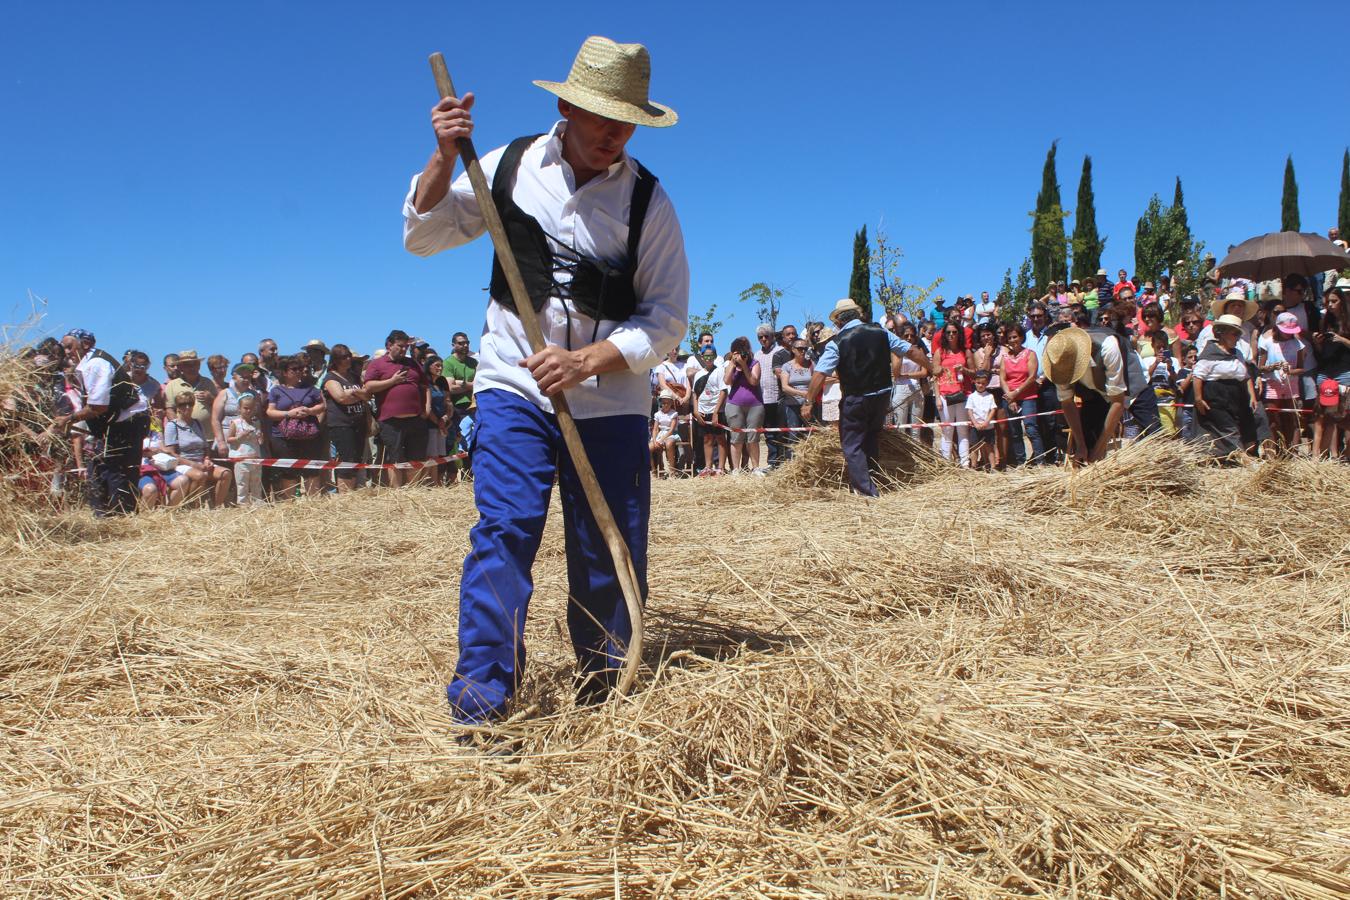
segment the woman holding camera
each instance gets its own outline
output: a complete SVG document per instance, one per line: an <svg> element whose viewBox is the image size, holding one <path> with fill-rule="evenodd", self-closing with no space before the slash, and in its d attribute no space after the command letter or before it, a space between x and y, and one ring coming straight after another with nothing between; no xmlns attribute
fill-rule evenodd
<svg viewBox="0 0 1350 900"><path fill-rule="evenodd" d="M732 430L729 436L733 471L742 468L748 454L751 471L761 474L759 445L760 435L756 429L763 428L764 412L761 384L761 369L753 354L748 337L739 336L732 343L724 373L727 395L725 410L727 424Z"/></svg>

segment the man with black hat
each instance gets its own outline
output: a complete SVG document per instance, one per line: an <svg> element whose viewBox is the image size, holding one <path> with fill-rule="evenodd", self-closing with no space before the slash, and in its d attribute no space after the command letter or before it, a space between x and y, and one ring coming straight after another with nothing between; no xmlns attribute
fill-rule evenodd
<svg viewBox="0 0 1350 900"><path fill-rule="evenodd" d="M651 61L645 47L592 36L584 42L566 82L535 82L558 97L559 121L545 134L522 137L481 157L534 309L517 309L501 267L495 263L475 380L474 492L481 519L473 529L461 581L459 660L447 692L456 722L475 723L502 717L521 677L525 618L533 587L531 568L541 540L555 476L562 496L569 583L568 623L578 660L578 702L603 700L616 681L632 628L614 566L562 441L551 398L564 391L604 495L628 546L639 584L645 594L650 481L648 458L649 372L685 334L690 274L674 206L654 176L624 151L637 126L669 126L677 121L673 110L647 100ZM467 176L451 181L460 139L471 136L473 94L444 98L431 112L438 146L406 196L404 242L409 251L424 256L468 243L486 229ZM548 347L534 354L516 314L538 315Z"/></svg>
<svg viewBox="0 0 1350 900"><path fill-rule="evenodd" d="M931 376L937 373L922 350L874 323L861 321L862 310L850 297L838 301L829 316L840 331L826 344L806 392L805 415L827 376L837 373L842 393L839 423L840 440L850 486L857 493L871 498L879 495L871 474L879 455L879 438L889 411L892 382L892 357L910 359Z"/></svg>

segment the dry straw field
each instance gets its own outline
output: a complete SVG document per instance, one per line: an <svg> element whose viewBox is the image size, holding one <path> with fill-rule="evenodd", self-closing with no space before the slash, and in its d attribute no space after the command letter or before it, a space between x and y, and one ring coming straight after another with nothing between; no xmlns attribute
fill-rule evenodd
<svg viewBox="0 0 1350 900"><path fill-rule="evenodd" d="M474 507L465 488L389 492L250 511L162 511L115 523L27 512L10 497L0 508L6 558L0 579L0 894L22 897L651 897L1206 897L1345 897L1350 891L1350 480L1344 467L1291 461L1226 472L1200 467L1173 444L1140 444L1084 472L1002 476L963 472L900 452L912 474L876 503L840 494L834 451L822 436L791 469L770 477L658 484L654 495L648 642L641 692L622 704L584 712L571 708L560 517L554 516L538 563L528 677L510 731L523 741L515 760L462 753L450 734L442 690L455 659L457 578Z"/></svg>

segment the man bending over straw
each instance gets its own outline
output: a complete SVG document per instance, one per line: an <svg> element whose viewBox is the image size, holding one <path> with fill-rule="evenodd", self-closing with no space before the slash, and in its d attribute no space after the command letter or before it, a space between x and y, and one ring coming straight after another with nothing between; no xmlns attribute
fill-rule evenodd
<svg viewBox="0 0 1350 900"><path fill-rule="evenodd" d="M473 725L503 716L525 666L523 631L533 584L530 570L540 543L556 471L562 499L570 599L567 618L578 662L578 703L600 702L614 686L632 628L611 558L565 449L550 398L570 388L569 403L604 494L626 541L645 598L650 482L648 455L649 371L678 343L686 328L689 276L682 236L672 203L654 177L624 150L637 125L670 126L678 119L671 109L648 101L650 62L646 47L592 36L584 42L566 82L534 82L557 96L560 118L546 134L522 137L483 156L482 164L549 346L532 355L503 272L495 260L474 390L478 410L474 455L474 489L480 520L473 529L461 583L458 663L447 692L456 722ZM422 257L467 243L485 232L485 225L466 174L451 182L459 139L471 136L473 94L442 99L431 112L438 147L412 185L404 204L406 248Z"/></svg>

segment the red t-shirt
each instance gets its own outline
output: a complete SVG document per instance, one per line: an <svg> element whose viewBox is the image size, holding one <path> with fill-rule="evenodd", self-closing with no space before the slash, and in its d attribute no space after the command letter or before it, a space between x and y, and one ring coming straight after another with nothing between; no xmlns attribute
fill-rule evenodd
<svg viewBox="0 0 1350 900"><path fill-rule="evenodd" d="M378 420L383 421L394 418L422 415L425 410L425 392L427 388L427 380L422 368L408 357L395 361L385 356L373 360L367 364L364 374L365 382L386 380L393 377L401 368L409 373L404 381L374 395L378 403Z"/></svg>

